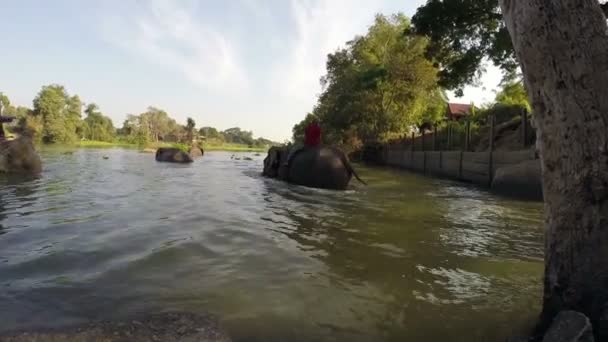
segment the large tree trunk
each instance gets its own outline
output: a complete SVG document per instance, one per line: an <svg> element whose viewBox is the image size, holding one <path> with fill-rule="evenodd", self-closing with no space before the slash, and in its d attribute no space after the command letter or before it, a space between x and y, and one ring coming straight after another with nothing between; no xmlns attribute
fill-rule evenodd
<svg viewBox="0 0 608 342"><path fill-rule="evenodd" d="M606 19L596 0L499 0L524 75L524 79L534 108L544 185L546 231L543 317L546 322L560 310L573 309L586 313L596 324L608 299L608 43Z"/></svg>

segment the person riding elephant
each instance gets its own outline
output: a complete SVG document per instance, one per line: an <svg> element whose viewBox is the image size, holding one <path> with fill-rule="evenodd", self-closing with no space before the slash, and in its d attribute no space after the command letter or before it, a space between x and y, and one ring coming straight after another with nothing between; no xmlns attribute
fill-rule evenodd
<svg viewBox="0 0 608 342"><path fill-rule="evenodd" d="M185 163L193 163L193 158L189 154L177 148L159 148L156 152L155 159L159 162Z"/></svg>
<svg viewBox="0 0 608 342"><path fill-rule="evenodd" d="M341 190L346 189L353 175L362 183L366 183L358 176L344 152L336 148L320 145L321 131L319 124L315 121L306 128L304 144L300 144L290 149L286 147L273 147L269 150L268 155L264 161L264 168L263 175L270 178L277 178L295 184L317 188Z"/></svg>
<svg viewBox="0 0 608 342"><path fill-rule="evenodd" d="M285 166L289 167L290 164L295 155L305 149L311 147L313 148L319 146L321 143L321 129L319 124L318 119L314 119L305 129L305 133L304 144L299 143L294 146L290 151L285 161Z"/></svg>

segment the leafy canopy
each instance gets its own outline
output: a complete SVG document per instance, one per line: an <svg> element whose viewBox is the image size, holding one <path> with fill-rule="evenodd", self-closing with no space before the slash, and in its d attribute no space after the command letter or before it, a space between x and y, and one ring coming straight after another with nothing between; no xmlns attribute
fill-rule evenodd
<svg viewBox="0 0 608 342"><path fill-rule="evenodd" d="M517 63L510 37L503 21L498 0L428 0L426 4L420 7L412 19L414 28L413 32L430 38L430 42L427 49L427 56L434 61L439 69L439 83L443 88L455 90L457 95L462 96L462 89L465 85L477 83L479 77L484 71L483 65L485 60L489 60L495 65L499 67L510 77L517 69Z"/></svg>
<svg viewBox="0 0 608 342"><path fill-rule="evenodd" d="M408 132L415 126L427 121L436 121L440 115L436 109L445 105L440 98L442 93L437 84L437 68L425 57L428 41L425 37L414 35L405 35L411 28L409 19L400 13L392 16L377 15L373 24L365 35L357 37L347 43L345 48L328 55L326 66L327 72L321 79L323 90L311 114L293 128L294 140L301 140L304 128L312 119L313 115L320 120L323 131L323 138L326 143L349 145L355 148L368 141L384 141Z"/></svg>

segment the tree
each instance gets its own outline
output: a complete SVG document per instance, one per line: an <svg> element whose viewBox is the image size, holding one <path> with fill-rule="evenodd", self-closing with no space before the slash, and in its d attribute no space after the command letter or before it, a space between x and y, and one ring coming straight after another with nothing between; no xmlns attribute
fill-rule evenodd
<svg viewBox="0 0 608 342"><path fill-rule="evenodd" d="M479 76L483 71L483 61L488 59L508 73L513 73L517 66L508 32L502 19L498 0L428 0L426 4L420 7L412 18L415 33L427 36L431 39L427 51L427 56L434 61L441 70L439 74L440 78L439 84L447 89L456 90L457 95L462 96L462 88L466 85L475 83Z"/></svg>
<svg viewBox="0 0 608 342"><path fill-rule="evenodd" d="M225 138L226 142L238 144L250 145L254 145L253 133L250 131L243 131L238 127L234 127L226 130L222 132L222 133Z"/></svg>
<svg viewBox="0 0 608 342"><path fill-rule="evenodd" d="M608 102L605 93L608 86L608 41L606 20L596 0L500 0L501 6L524 77L525 84L533 106L542 168L546 223L544 296L542 317L546 323L561 310L570 309L585 313L591 320L600 340L606 340L606 322L600 319L605 312L608 299L608 178Z"/></svg>
<svg viewBox="0 0 608 342"><path fill-rule="evenodd" d="M99 107L94 103L90 103L85 110L86 117L84 120L84 134L85 139L112 142L114 139L116 131L110 118L105 116L99 111Z"/></svg>
<svg viewBox="0 0 608 342"><path fill-rule="evenodd" d="M199 129L199 134L209 143L213 144L217 144L219 145L224 143L225 142L225 138L222 133L217 130L216 128L212 127L203 127Z"/></svg>
<svg viewBox="0 0 608 342"><path fill-rule="evenodd" d="M195 126L196 126L195 122L192 118L188 117L187 120L186 131L187 129L187 138L188 142L192 142L194 135Z"/></svg>
<svg viewBox="0 0 608 342"><path fill-rule="evenodd" d="M43 87L33 102L34 106L33 115L41 117L42 125L42 137L43 141L50 143L58 142L63 143L72 143L77 140L81 121L81 109L82 105L78 96L70 96L62 85L50 85Z"/></svg>
<svg viewBox="0 0 608 342"><path fill-rule="evenodd" d="M365 36L358 37L347 43L347 47L329 55L327 61L327 73L321 80L323 90L312 113L320 120L324 134L324 141L334 144L348 145L355 148L365 142L384 141L409 131L410 127L422 120L432 98L431 94L437 90L437 70L425 56L427 39L413 35L403 35L410 27L409 19L402 14L388 16L378 15ZM306 119L294 127L294 134L299 135L306 124Z"/></svg>
<svg viewBox="0 0 608 342"><path fill-rule="evenodd" d="M526 91L522 81L516 81L514 82L507 82L502 85L502 89L497 93L496 100L497 103L505 105L515 105L520 106L524 108L530 113L531 109Z"/></svg>
<svg viewBox="0 0 608 342"><path fill-rule="evenodd" d="M476 84L479 78L485 71L484 63L487 59L505 72L505 81L513 80L518 65L509 34L504 22L498 0L427 0L426 4L418 8L412 19L414 27L413 32L429 37L431 41L428 47L427 56L436 63L441 70L439 74L440 78L439 84L446 89L455 90L455 94L462 97L464 85ZM608 14L608 4L603 0L602 9Z"/></svg>

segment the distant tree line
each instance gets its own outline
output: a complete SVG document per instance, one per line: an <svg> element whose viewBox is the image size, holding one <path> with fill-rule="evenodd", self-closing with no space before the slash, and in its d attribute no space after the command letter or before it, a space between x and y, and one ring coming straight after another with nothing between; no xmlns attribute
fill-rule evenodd
<svg viewBox="0 0 608 342"><path fill-rule="evenodd" d="M137 115L129 114L121 127L117 129L110 118L102 113L98 105L94 103L84 104L78 95L70 95L63 85L52 84L43 87L33 101L33 107L13 106L6 94L0 93L0 100L3 110L3 115L16 117L15 121L7 127L11 132L29 136L39 142L48 143L72 144L84 140L111 142L119 141L143 146L160 142L179 143L189 143L196 139L219 144L227 143L248 145L258 147L274 145L272 141L262 138L253 138L253 133L236 127L221 132L212 127L203 127L197 131L195 121L191 118L187 118L186 126L179 124L163 110L155 107L150 107L144 112Z"/></svg>

